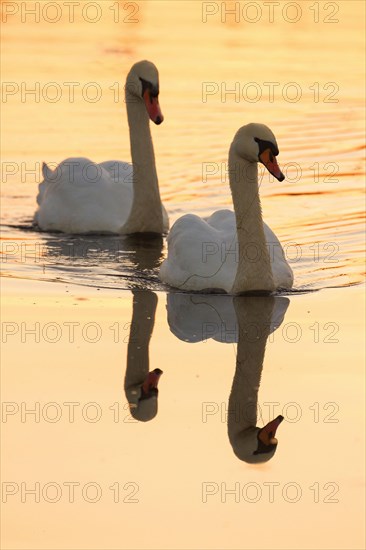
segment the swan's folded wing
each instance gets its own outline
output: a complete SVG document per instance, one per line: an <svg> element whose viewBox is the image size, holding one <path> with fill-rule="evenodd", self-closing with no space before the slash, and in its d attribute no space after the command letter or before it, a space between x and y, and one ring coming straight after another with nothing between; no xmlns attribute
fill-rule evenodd
<svg viewBox="0 0 366 550"><path fill-rule="evenodd" d="M123 183L133 185L133 168L132 164L120 161L111 160L113 161L106 161L99 164L100 167L107 171L112 179L116 183Z"/></svg>
<svg viewBox="0 0 366 550"><path fill-rule="evenodd" d="M35 219L42 230L61 231L69 233L118 233L120 228L125 222L130 211L133 195L132 185L123 183L116 183L105 168L85 158L74 158L63 161L54 172L51 180L40 183L39 206Z"/></svg>
<svg viewBox="0 0 366 550"><path fill-rule="evenodd" d="M234 281L237 265L237 244L236 233L231 231L232 223L225 223L224 217L212 216L206 221L196 215L188 214L177 220L170 231L168 238L168 257L163 263L160 270L160 277L163 282L180 289L194 291L220 289L229 292ZM231 211L224 211L231 215Z"/></svg>

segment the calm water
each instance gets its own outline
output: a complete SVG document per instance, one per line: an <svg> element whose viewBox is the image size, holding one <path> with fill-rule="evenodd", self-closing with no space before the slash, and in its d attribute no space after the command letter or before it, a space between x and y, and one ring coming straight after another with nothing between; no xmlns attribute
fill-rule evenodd
<svg viewBox="0 0 366 550"><path fill-rule="evenodd" d="M145 1L139 2L100 2L100 21L92 23L95 12L76 7L72 23L65 3L58 1L59 11L40 12L39 22L23 14L21 4L1 2L8 15L3 28L3 79L9 84L2 108L2 206L2 273L4 277L4 333L3 401L16 404L3 424L3 478L20 488L4 505L4 546L13 549L241 549L363 549L363 349L360 344L363 335L364 225L364 65L364 2L296 2L301 10L281 1L272 20L264 2ZM158 280L158 268L166 253L165 239L57 235L34 231L32 223L42 160L53 164L71 156L84 156L96 161L130 158L123 88L126 73L136 60L149 58L159 67L163 124L152 129L161 193L172 223L186 211L209 216L215 209L232 207L226 167L228 148L237 129L248 121L264 122L275 132L280 148L279 162L287 177L281 184L264 173L260 185L264 219L280 238L295 275L294 293L274 298L238 298L169 292ZM279 447L273 459L259 466L246 463L242 437L247 425L234 422L228 410L240 411L246 402L254 403L260 428L279 413L286 418L278 430ZM147 371L162 368L158 399L128 409ZM38 504L21 494L21 483L59 483L63 495L53 503L55 487ZM40 423L29 417L23 423L22 402L30 408L39 402ZM77 482L74 503L64 483ZM241 11L225 21L224 7ZM69 420L70 402L77 403L74 422ZM81 488L91 482L95 484L86 499ZM76 83L74 100L69 99L69 82ZM94 89L101 93L98 101L89 100ZM96 422L89 419L99 411L103 414ZM61 410L57 423L48 419ZM57 101L51 100L56 89L61 96ZM78 323L71 338L70 323ZM92 503L99 487L103 495ZM61 15L55 24L45 20ZM39 337L26 331L39 329ZM140 422L147 413L152 421Z"/></svg>
<svg viewBox="0 0 366 550"><path fill-rule="evenodd" d="M7 490L2 515L4 547L15 549L188 549L303 549L363 549L364 511L364 335L362 297L360 286L275 298L211 296L145 291L132 292L9 279L3 283L3 323L7 323L3 340L2 393L4 404L2 431L2 469L3 491ZM277 432L278 446L275 455L263 464L248 464L245 443L249 434L247 413L259 428L281 413L285 417ZM161 368L158 399L138 400L147 371ZM27 490L39 491L39 503ZM74 498L70 498L69 487L74 483Z"/></svg>

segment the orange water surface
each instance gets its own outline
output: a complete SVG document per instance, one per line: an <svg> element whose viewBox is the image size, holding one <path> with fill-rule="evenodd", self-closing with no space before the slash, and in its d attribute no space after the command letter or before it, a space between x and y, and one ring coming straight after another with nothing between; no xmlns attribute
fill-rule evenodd
<svg viewBox="0 0 366 550"><path fill-rule="evenodd" d="M357 0L280 2L106 1L57 2L2 2L2 153L1 158L3 314L2 329L2 545L9 550L229 549L364 549L364 306L364 96L365 3ZM128 129L122 88L130 65L143 58L155 62L160 73L160 103L166 120L152 130L162 199L172 222L187 211L207 216L218 208L232 208L226 163L229 146L237 128L249 122L264 122L275 132L280 148L279 162L287 178L281 184L262 173L260 190L264 217L283 243L295 276L294 293L269 299L201 296L171 292L158 281L158 268L166 253L166 239L143 240L124 237L73 236L39 233L32 225L42 161L55 164L70 156L85 156L97 162L110 159L130 160ZM285 418L278 430L278 450L268 462L252 465L241 459L232 438L228 399L240 406L250 399L258 406L257 426L261 427L279 413ZM143 422L131 388L155 367L163 370L151 420ZM258 341L244 337L250 324L260 330Z"/></svg>

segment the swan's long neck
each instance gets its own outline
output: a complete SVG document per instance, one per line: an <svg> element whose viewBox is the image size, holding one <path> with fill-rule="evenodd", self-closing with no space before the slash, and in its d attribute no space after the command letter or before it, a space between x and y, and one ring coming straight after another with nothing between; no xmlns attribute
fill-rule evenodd
<svg viewBox="0 0 366 550"><path fill-rule="evenodd" d="M229 399L228 412L228 433L230 441L237 455L243 455L247 452L245 436L251 431L256 431L258 402L258 394L263 366L266 344L269 333L274 305L274 297L234 297L234 304L238 324L239 336L237 350L236 369Z"/></svg>
<svg viewBox="0 0 366 550"><path fill-rule="evenodd" d="M151 135L149 123L149 117L142 99L141 100L131 93L128 86L126 86L126 102L130 136L131 152L133 167L133 201L131 210L127 221L123 227L123 233L128 234L143 232L160 233L164 233L163 221L162 206L160 197L153 145Z"/></svg>
<svg viewBox="0 0 366 550"><path fill-rule="evenodd" d="M133 293L133 312L128 345L127 358L127 365L124 384L126 396L129 403L136 405L140 397L141 392L140 388L149 372L149 345L154 325L157 302L157 296L150 291L137 291Z"/></svg>
<svg viewBox="0 0 366 550"><path fill-rule="evenodd" d="M230 184L235 211L239 251L239 258L236 276L231 291L234 295L254 290L271 292L275 289L269 253L266 242L264 230L258 185L258 172L257 163L246 161L237 154L232 145L229 155L229 164Z"/></svg>

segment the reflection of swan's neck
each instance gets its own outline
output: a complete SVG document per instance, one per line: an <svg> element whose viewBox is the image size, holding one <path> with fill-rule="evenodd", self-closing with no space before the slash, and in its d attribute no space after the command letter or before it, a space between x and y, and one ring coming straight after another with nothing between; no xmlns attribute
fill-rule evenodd
<svg viewBox="0 0 366 550"><path fill-rule="evenodd" d="M129 217L123 228L124 233L150 232L155 233L163 233L163 223L162 206L159 191L154 152L149 123L148 113L142 100L131 93L128 86L126 84L126 99L127 111L130 135L131 153L133 166L133 203Z"/></svg>
<svg viewBox="0 0 366 550"><path fill-rule="evenodd" d="M269 252L267 248L262 216L258 185L258 172L257 163L249 162L238 155L232 145L229 155L229 164L230 184L233 200L236 220L239 249L239 259L236 276L231 292L236 295L250 290L273 291L275 287L272 272Z"/></svg>
<svg viewBox="0 0 366 550"><path fill-rule="evenodd" d="M235 297L234 304L237 318L239 334L237 353L236 370L229 399L228 416L228 432L229 438L235 452L239 458L246 458L248 451L248 437L255 437L258 430L256 426L257 420L258 395L267 339L270 332L271 322L274 305L274 297Z"/></svg>
<svg viewBox="0 0 366 550"><path fill-rule="evenodd" d="M125 378L125 391L128 402L134 407L138 407L138 402L141 395L141 386L147 377L149 370L149 345L154 325L156 307L157 305L157 296L153 293L149 291L138 291L133 293L133 313L128 344L127 359L127 366Z"/></svg>

